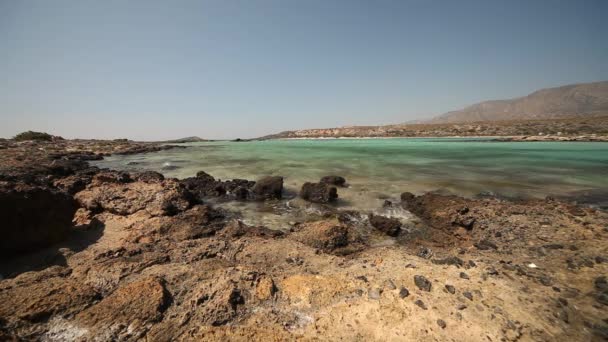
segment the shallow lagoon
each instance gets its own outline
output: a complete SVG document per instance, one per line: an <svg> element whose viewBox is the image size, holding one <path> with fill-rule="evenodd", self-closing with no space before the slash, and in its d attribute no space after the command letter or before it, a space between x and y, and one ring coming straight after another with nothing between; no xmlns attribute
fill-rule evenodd
<svg viewBox="0 0 608 342"><path fill-rule="evenodd" d="M608 143L568 142L497 142L485 139L409 138L390 139L348 139L280 140L241 142L212 142L185 144L190 147L139 155L109 157L97 163L98 166L126 170L153 170L162 172L165 176L183 178L195 175L197 171L203 170L215 177L222 179L241 178L254 180L265 175L279 175L285 177L286 197L293 197L305 181L316 181L323 176L333 174L344 176L350 186L346 189L339 189L340 207L364 210L377 210L386 199L398 199L401 192L407 191L418 193L434 190L445 190L465 196L472 196L484 192L510 196L541 197L548 196L586 196L588 202L604 206L608 189Z"/></svg>

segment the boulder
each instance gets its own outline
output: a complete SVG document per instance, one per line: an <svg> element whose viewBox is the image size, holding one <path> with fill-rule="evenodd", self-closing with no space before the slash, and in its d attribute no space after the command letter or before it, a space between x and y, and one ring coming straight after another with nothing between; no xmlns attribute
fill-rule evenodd
<svg viewBox="0 0 608 342"><path fill-rule="evenodd" d="M77 205L72 196L67 193L48 188L23 185L3 184L0 188L0 233L2 237L0 241L0 255L11 255L17 253L31 251L54 244L64 239L68 234L72 226L72 219L77 209Z"/></svg>
<svg viewBox="0 0 608 342"><path fill-rule="evenodd" d="M398 235L401 229L401 222L397 219L378 215L370 214L369 219L371 225L378 230L388 235L393 237Z"/></svg>
<svg viewBox="0 0 608 342"><path fill-rule="evenodd" d="M323 183L331 185L343 187L346 185L346 179L340 176L331 175L329 176L325 176L320 179L320 183Z"/></svg>
<svg viewBox="0 0 608 342"><path fill-rule="evenodd" d="M255 199L259 200L274 199L282 199L283 181L283 177L277 176L270 176L259 179L252 188L252 193Z"/></svg>
<svg viewBox="0 0 608 342"><path fill-rule="evenodd" d="M337 188L324 183L314 183L306 182L302 187L300 193L300 197L308 201L316 203L325 203L334 202L338 197Z"/></svg>
<svg viewBox="0 0 608 342"><path fill-rule="evenodd" d="M325 220L306 223L300 226L300 230L292 235L291 237L298 241L315 248L322 250L326 252L330 252L337 248L348 246L349 240L349 230L347 226L334 219L331 220Z"/></svg>

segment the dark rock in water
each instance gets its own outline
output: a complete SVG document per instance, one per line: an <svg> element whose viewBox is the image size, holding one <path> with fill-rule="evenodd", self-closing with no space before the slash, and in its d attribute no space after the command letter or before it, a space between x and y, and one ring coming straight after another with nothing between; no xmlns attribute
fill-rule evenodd
<svg viewBox="0 0 608 342"><path fill-rule="evenodd" d="M393 206L393 203L389 200L385 200L383 203L382 207L385 208L389 208Z"/></svg>
<svg viewBox="0 0 608 342"><path fill-rule="evenodd" d="M217 181L211 176L202 171L198 173L196 177L191 177L180 180L180 183L184 185L187 189L199 197L212 196L221 196L225 194L226 190L222 183Z"/></svg>
<svg viewBox="0 0 608 342"><path fill-rule="evenodd" d="M0 189L0 233L2 237L0 241L0 255L11 255L22 252L31 251L54 244L64 239L68 234L72 226L72 220L77 209L77 205L72 196L62 192L46 188L18 185Z"/></svg>
<svg viewBox="0 0 608 342"><path fill-rule="evenodd" d="M487 250L492 249L496 250L498 248L496 244L489 240L485 239L482 240L474 244L475 246L476 247L481 250Z"/></svg>
<svg viewBox="0 0 608 342"><path fill-rule="evenodd" d="M400 195L401 201L406 202L413 200L415 197L415 195L409 192L405 192Z"/></svg>
<svg viewBox="0 0 608 342"><path fill-rule="evenodd" d="M331 175L329 176L325 176L320 179L320 183L322 183L343 187L346 185L346 179L340 176Z"/></svg>
<svg viewBox="0 0 608 342"><path fill-rule="evenodd" d="M450 285L446 284L445 287L447 291L451 294L455 294L455 287L452 285Z"/></svg>
<svg viewBox="0 0 608 342"><path fill-rule="evenodd" d="M427 306L425 304L422 300L419 299L414 302L417 306L418 306L424 310L427 310Z"/></svg>
<svg viewBox="0 0 608 342"><path fill-rule="evenodd" d="M465 264L463 260L459 258L454 256L452 256L442 259L433 259L432 262L433 264L442 265L451 265L459 267L461 267Z"/></svg>
<svg viewBox="0 0 608 342"><path fill-rule="evenodd" d="M371 225L378 230L388 235L393 237L398 235L401 229L401 223L398 219L377 215L370 214L369 220Z"/></svg>
<svg viewBox="0 0 608 342"><path fill-rule="evenodd" d="M338 195L336 187L328 185L324 183L314 183L306 182L302 187L300 193L300 197L308 201L316 203L325 203L334 202L338 197Z"/></svg>
<svg viewBox="0 0 608 342"><path fill-rule="evenodd" d="M162 170L166 170L168 171L172 170L176 170L180 168L179 166L168 164L166 164L162 166Z"/></svg>
<svg viewBox="0 0 608 342"><path fill-rule="evenodd" d="M252 188L252 192L256 200L277 199L282 199L283 183L283 177L277 176L270 176L259 179Z"/></svg>
<svg viewBox="0 0 608 342"><path fill-rule="evenodd" d="M204 171L200 171L196 173L196 178L208 181L215 181L214 177L210 175Z"/></svg>
<svg viewBox="0 0 608 342"><path fill-rule="evenodd" d="M445 329L447 325L446 322L441 319L438 319L437 322L438 326L443 329Z"/></svg>
<svg viewBox="0 0 608 342"><path fill-rule="evenodd" d="M421 290L429 292L431 291L432 284L431 283L426 277L419 275L415 275L414 278L415 285Z"/></svg>
<svg viewBox="0 0 608 342"><path fill-rule="evenodd" d="M399 293L399 297L401 298L405 298L409 296L409 290L407 288L403 287L401 287Z"/></svg>

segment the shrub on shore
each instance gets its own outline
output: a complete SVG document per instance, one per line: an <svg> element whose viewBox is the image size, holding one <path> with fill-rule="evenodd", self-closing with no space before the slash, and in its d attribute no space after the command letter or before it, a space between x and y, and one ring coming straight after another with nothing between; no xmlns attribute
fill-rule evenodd
<svg viewBox="0 0 608 342"><path fill-rule="evenodd" d="M26 131L28 132L23 132L16 135L13 139L17 141L31 141L29 140L43 141L62 140L63 138L51 135L47 133L43 132L42 132Z"/></svg>

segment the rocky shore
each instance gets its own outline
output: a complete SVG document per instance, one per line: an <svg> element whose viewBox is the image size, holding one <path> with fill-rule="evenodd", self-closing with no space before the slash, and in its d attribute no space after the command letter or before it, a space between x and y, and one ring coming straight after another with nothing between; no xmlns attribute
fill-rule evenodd
<svg viewBox="0 0 608 342"><path fill-rule="evenodd" d="M416 217L409 221L368 212L345 211L332 204L347 180L333 175L303 184L299 196L317 206L318 210L283 230L249 226L240 221L240 214L210 206L211 200L283 202L283 177L272 176L254 180L217 180L202 170L194 177L173 180L155 172L123 172L93 168L86 162L114 153L143 153L174 147L125 141L92 141L80 140L28 141L0 140L0 276L0 340L92 341L255 340L363 340L546 341L605 340L608 336L608 213L550 198L543 200L507 200L495 197L466 198L440 193L413 194L405 191L398 202L385 201L385 207L405 209Z"/></svg>

